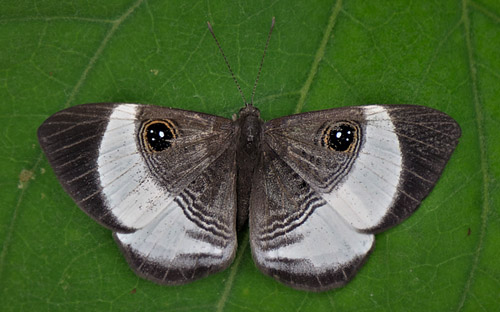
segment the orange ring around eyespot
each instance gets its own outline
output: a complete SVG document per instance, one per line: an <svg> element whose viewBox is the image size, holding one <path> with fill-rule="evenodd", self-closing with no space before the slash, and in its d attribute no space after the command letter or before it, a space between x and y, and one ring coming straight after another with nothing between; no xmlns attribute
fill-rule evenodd
<svg viewBox="0 0 500 312"><path fill-rule="evenodd" d="M178 135L177 128L171 120L167 119L164 119L160 120L149 120L143 123L142 128L141 126L142 138L142 142L144 147L146 147L149 152L158 152L151 145L148 141L147 136L147 130L151 125L158 124L162 124L166 126L172 135L172 139L176 139Z"/></svg>
<svg viewBox="0 0 500 312"><path fill-rule="evenodd" d="M352 153L358 148L360 139L360 129L359 124L346 121L340 121L333 124L327 125L322 132L321 141L321 145L333 151L345 153ZM353 141L346 150L342 151L336 150L329 145L329 141L332 132L334 128L343 125L347 125L354 129Z"/></svg>

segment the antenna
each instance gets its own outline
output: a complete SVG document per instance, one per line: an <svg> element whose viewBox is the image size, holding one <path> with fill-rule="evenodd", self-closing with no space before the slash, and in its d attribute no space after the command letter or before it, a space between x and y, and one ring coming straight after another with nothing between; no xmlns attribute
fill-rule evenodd
<svg viewBox="0 0 500 312"><path fill-rule="evenodd" d="M253 106L253 101L256 89L260 76L263 65L264 60L270 40L272 32L274 28L275 22L275 17L273 17L271 27L267 39L262 58L260 64L256 79L254 85L252 93L251 102L247 103L243 93L239 84L224 53L222 48L213 31L211 24L207 20L207 25L209 30L217 45L229 70L238 90L239 91L244 102L247 105Z"/></svg>
<svg viewBox="0 0 500 312"><path fill-rule="evenodd" d="M221 46L218 41L213 31L211 24L207 21L208 28L212 35L222 55L227 66L236 85L240 93L245 104L247 103L243 93L237 80L234 74L226 57L223 51Z"/></svg>
<svg viewBox="0 0 500 312"><path fill-rule="evenodd" d="M267 50L270 40L272 32L274 28L275 22L275 17L272 18L272 23L270 28L268 36L264 50L260 64L256 79L254 85L252 93L251 100L250 104L253 105L253 101L255 93L259 78L260 78L261 70L262 69L264 60Z"/></svg>

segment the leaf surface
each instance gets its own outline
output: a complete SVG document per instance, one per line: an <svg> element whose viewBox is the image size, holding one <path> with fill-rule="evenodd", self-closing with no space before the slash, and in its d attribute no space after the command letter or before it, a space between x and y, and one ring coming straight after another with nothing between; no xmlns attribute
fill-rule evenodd
<svg viewBox="0 0 500 312"><path fill-rule="evenodd" d="M500 304L500 220L499 216L500 140L498 133L500 122L500 4L494 0L454 1L284 1L240 3L232 1L80 1L62 2L46 1L0 1L0 167L0 295L3 310L66 311L70 310L267 311L491 311ZM59 185L38 144L35 131L47 117L63 108L89 102L132 102L182 108L231 117L243 104L205 23L210 21L247 98L251 93L272 16L276 16L276 24L255 98L265 120L303 111L362 104L419 104L437 108L457 119L464 135L435 189L411 218L393 229L378 235L376 249L354 280L345 287L323 293L308 293L290 289L259 273L252 261L246 232L240 233L240 246L235 263L223 272L185 286L165 287L140 279L130 270L109 232L81 212Z"/></svg>

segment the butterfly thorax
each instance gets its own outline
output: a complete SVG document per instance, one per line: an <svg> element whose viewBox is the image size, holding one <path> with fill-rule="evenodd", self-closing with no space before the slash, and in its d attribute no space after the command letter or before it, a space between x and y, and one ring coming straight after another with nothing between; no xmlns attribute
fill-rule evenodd
<svg viewBox="0 0 500 312"><path fill-rule="evenodd" d="M251 104L247 104L245 107L240 110L239 117L236 121L239 126L239 150L242 149L250 156L251 155L256 156L260 142L260 137L262 125L262 121L260 117L260 111ZM238 162L242 161L238 158Z"/></svg>
<svg viewBox="0 0 500 312"><path fill-rule="evenodd" d="M262 126L263 122L260 116L260 111L251 104L248 104L239 111L239 117L235 122L239 128L237 153L236 157L237 167L237 205L238 209L237 218L237 226L240 230L247 222L251 190L252 190L252 179L259 160L261 141Z"/></svg>

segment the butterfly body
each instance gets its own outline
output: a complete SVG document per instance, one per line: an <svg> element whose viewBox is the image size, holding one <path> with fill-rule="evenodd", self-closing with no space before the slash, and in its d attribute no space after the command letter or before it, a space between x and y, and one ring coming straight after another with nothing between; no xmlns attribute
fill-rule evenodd
<svg viewBox="0 0 500 312"><path fill-rule="evenodd" d="M247 105L239 111L239 118L235 120L236 125L239 130L237 141L238 142L237 155L237 205L238 209L237 216L237 228L242 229L248 218L248 214L250 202L250 197L253 185L252 181L258 161L260 156L262 128L263 122L260 116L259 110L252 105Z"/></svg>
<svg viewBox="0 0 500 312"><path fill-rule="evenodd" d="M186 283L225 269L233 261L237 245L237 230L248 220L253 258L258 268L265 273L294 288L321 291L341 286L352 279L374 247L375 234L401 222L413 213L437 181L460 136L460 128L452 118L431 108L408 105L373 105L339 108L282 117L264 123L257 108L249 104L240 110L239 118L234 120L185 110L146 105L121 103L101 103L75 106L52 115L38 130L39 141L61 184L83 211L114 232L114 237L131 267L138 275L158 283L173 285Z"/></svg>

